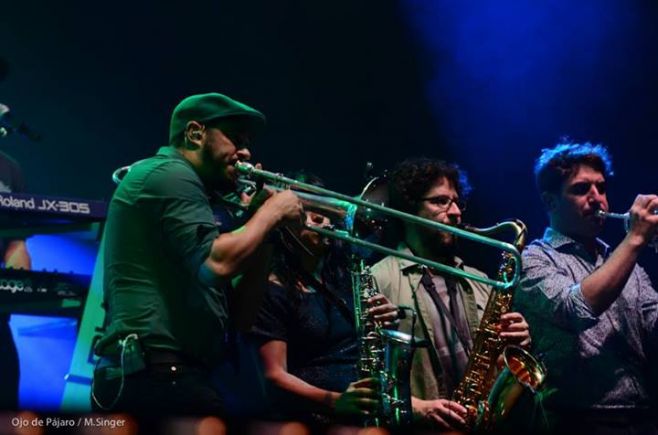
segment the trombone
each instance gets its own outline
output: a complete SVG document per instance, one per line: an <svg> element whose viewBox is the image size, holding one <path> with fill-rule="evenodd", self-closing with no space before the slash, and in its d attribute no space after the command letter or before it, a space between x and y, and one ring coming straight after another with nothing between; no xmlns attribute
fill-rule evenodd
<svg viewBox="0 0 658 435"><path fill-rule="evenodd" d="M302 189L307 192L296 192L304 204L322 210L345 210L344 215L347 222L347 229L351 228L358 207L376 211L384 215L440 231L447 232L466 239L502 250L514 257L514 269L512 275L504 274L502 280L496 280L472 274L458 268L439 263L422 257L404 253L388 247L351 236L349 231L321 228L306 226L307 229L314 231L326 237L337 239L387 255L391 255L408 260L433 269L463 278L480 282L497 288L508 289L516 287L519 283L521 270L521 256L518 250L511 244L478 234L471 230L463 229L430 220L367 201L310 184L300 182L282 175L257 168L251 164L244 162L236 162L234 166L238 172L249 179L269 182L273 184L267 187L277 190L292 188ZM504 223L494 227L478 230L478 232L486 233L505 225Z"/></svg>

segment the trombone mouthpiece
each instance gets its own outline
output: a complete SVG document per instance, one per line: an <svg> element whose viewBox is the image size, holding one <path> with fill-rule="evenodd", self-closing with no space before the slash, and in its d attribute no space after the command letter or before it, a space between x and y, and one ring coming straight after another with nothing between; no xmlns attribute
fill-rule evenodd
<svg viewBox="0 0 658 435"><path fill-rule="evenodd" d="M254 170L255 169L254 165L251 164L247 162L237 161L234 165L235 168L240 172L247 175L251 174Z"/></svg>

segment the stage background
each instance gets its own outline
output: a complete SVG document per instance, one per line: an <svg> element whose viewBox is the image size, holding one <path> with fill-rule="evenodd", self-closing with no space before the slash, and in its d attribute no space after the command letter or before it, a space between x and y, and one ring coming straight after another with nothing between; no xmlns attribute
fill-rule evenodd
<svg viewBox="0 0 658 435"><path fill-rule="evenodd" d="M364 184L364 164L371 160L379 173L406 157L423 155L457 161L466 169L475 188L464 220L482 227L512 216L526 221L532 238L540 236L546 223L532 178L532 165L540 150L565 135L608 145L614 158L616 176L610 185L609 198L613 210L625 212L637 193L656 192L658 69L658 12L655 1L620 2L616 0L463 2L444 0L405 0L309 2L285 0L195 1L167 4L153 1L97 3L78 0L58 2L26 1L4 4L0 16L0 56L9 62L9 74L0 84L0 101L11 107L15 118L27 121L44 136L40 143L29 143L13 138L3 139L0 148L20 160L33 193L109 200L113 187L110 176L115 168L150 155L167 141L169 112L180 99L194 92L220 91L262 110L268 116L268 127L251 152L268 170L283 171L303 168L321 175L332 189L356 195ZM498 259L472 250L463 256L491 272ZM623 235L621 225L613 221L604 235L613 246ZM656 256L647 252L641 260L656 282ZM24 396L24 403L41 403Z"/></svg>

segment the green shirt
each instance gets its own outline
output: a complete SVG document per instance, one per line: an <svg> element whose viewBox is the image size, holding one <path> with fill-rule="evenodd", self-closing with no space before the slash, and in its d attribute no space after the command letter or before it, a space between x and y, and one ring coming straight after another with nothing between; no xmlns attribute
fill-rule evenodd
<svg viewBox="0 0 658 435"><path fill-rule="evenodd" d="M190 163L173 147L162 147L155 156L135 164L116 190L109 207L104 237L104 296L107 312L107 330L96 346L97 354L114 354L118 352L117 341L128 334L137 333L144 347L181 352L203 362L212 362L219 357L228 315L226 289L209 287L198 280L199 269L209 255L212 243L219 233L204 185Z"/></svg>

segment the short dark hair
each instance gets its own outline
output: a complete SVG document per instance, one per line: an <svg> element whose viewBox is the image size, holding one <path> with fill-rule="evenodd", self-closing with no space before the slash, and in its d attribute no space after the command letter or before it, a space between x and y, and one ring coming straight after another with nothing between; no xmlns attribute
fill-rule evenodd
<svg viewBox="0 0 658 435"><path fill-rule="evenodd" d="M542 149L542 153L535 163L534 171L536 184L539 192L559 193L563 182L573 175L580 165L586 165L601 173L606 177L613 176L611 157L606 147L601 144L594 144L587 142L581 144L572 142L565 138L552 148Z"/></svg>
<svg viewBox="0 0 658 435"><path fill-rule="evenodd" d="M422 198L433 185L441 178L446 178L452 185L462 199L466 199L472 190L466 175L457 165L440 160L421 157L408 159L399 164L391 173L389 184L389 199L391 207L407 213L414 214L418 211Z"/></svg>

